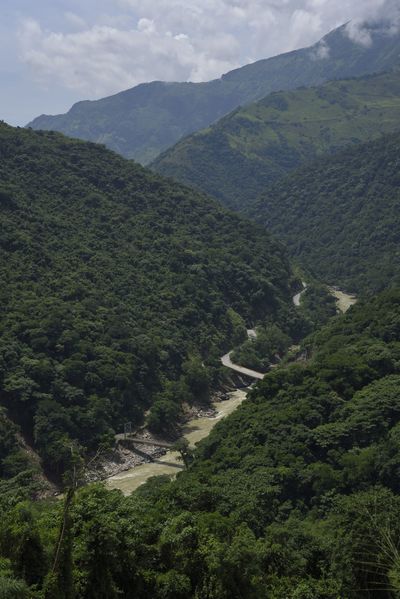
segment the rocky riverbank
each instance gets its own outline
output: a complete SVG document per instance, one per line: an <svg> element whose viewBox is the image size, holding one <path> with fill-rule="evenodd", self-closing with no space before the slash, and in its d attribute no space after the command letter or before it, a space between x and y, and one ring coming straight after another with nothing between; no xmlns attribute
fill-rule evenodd
<svg viewBox="0 0 400 599"><path fill-rule="evenodd" d="M85 475L85 482L88 483L105 480L109 478L160 458L166 454L167 450L157 446L147 445L139 446L132 448L118 442L115 448L99 455L90 465L86 470ZM182 427L185 427L187 423L206 418L212 419L216 418L218 411L215 405L221 402L229 400L230 396L228 391L224 390L219 390L213 393L210 405L197 404L184 406L184 412L182 420ZM137 431L138 436L151 442L170 444L177 440L178 436L174 438L152 434L150 431L143 427ZM243 382L238 381L239 385Z"/></svg>

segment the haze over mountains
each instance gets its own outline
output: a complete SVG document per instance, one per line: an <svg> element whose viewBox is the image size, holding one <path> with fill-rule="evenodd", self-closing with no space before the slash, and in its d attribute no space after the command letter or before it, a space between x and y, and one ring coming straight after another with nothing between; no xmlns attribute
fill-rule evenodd
<svg viewBox="0 0 400 599"><path fill-rule="evenodd" d="M272 94L254 104L238 109L209 128L187 137L165 152L152 163L152 168L158 172L189 184L212 195L231 208L241 211L264 190L266 186L278 180L301 165L325 153L333 154L348 144L355 144L372 139L400 128L400 70L361 78L326 83L322 86Z"/></svg>
<svg viewBox="0 0 400 599"><path fill-rule="evenodd" d="M133 158L143 164L149 163L160 153L186 135L209 125L237 107L259 99L274 91L293 89L300 86L316 85L330 79L359 76L392 68L400 63L400 34L388 34L384 27L374 26L370 31L372 43L367 45L354 42L349 37L346 26L342 26L329 34L314 46L251 64L226 74L220 79L205 83L171 83L155 82L141 85L110 97L95 101L86 101L75 104L67 114L55 116L40 116L27 125L35 129L57 130L67 135L101 143L129 158Z"/></svg>

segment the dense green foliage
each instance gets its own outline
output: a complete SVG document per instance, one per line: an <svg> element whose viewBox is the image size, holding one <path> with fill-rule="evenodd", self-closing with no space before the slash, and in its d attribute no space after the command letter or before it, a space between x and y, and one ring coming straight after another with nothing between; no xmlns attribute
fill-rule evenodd
<svg viewBox="0 0 400 599"><path fill-rule="evenodd" d="M331 82L319 87L272 94L252 105L238 109L209 128L192 135L183 140L160 156L152 165L156 171L192 185L216 197L224 204L238 210L245 210L250 202L255 199L273 182L280 179L301 165L323 154L332 154L349 144L364 142L399 129L400 117L400 70L390 73L349 80Z"/></svg>
<svg viewBox="0 0 400 599"><path fill-rule="evenodd" d="M261 98L273 91L291 89L304 85L316 85L330 79L358 76L385 70L399 64L400 36L377 29L371 32L373 43L367 46L352 42L346 32L346 27L340 27L314 46L251 64L226 74L220 79L205 83L169 83L155 82L141 85L113 96L92 102L86 101L75 104L68 113L56 116L41 115L28 125L36 129L53 129L71 136L102 143L129 158L134 158L146 165L162 151L174 144L183 136L207 126L237 107Z"/></svg>
<svg viewBox="0 0 400 599"><path fill-rule="evenodd" d="M308 322L309 332L315 331L328 322L338 311L336 303L336 299L328 288L314 280L308 282L307 287L301 297L300 302L300 310L304 317L305 322Z"/></svg>
<svg viewBox="0 0 400 599"><path fill-rule="evenodd" d="M261 372L266 372L270 365L276 365L283 359L290 359L292 351L296 351L297 345L291 349L293 339L274 323L264 321L255 329L256 336L252 335L232 351L231 357L233 362L242 366ZM318 329L337 314L336 300L327 287L315 281L310 281L302 294L298 310L302 317L302 327L299 331L301 339Z"/></svg>
<svg viewBox="0 0 400 599"><path fill-rule="evenodd" d="M4 408L0 408L0 495L4 504L27 497L38 497L43 490L47 490L47 486L41 476L40 467L37 459L33 459L32 453L28 452L19 435L18 427L10 421L5 412ZM1 560L0 562L0 577L1 575Z"/></svg>
<svg viewBox="0 0 400 599"><path fill-rule="evenodd" d="M206 196L155 175L99 146L67 139L58 134L0 127L0 563L0 598L9 599L344 599L391 599L400 597L400 334L398 154L399 133L343 151L339 147L373 138L396 127L400 113L400 75L396 73L332 83L319 88L274 94L247 109L240 109L195 138L200 153L192 153L191 137L180 144L186 161L171 164L200 187L207 188L225 202L242 210L265 184L280 178L249 210L262 224L253 224L224 210ZM237 345L235 359L262 371L308 333L293 364L290 357L250 390L247 400L193 451L182 438L176 445L185 467L173 481L167 476L152 478L129 498L96 484L79 489L85 454L109 445L127 420L135 426L145 421L154 432L176 432L184 402L206 401L222 374L219 355ZM208 86L184 85L193 112L198 89L203 103L220 98L215 109L226 110L225 83L244 94L263 86L262 69L293 87L300 64L303 75L321 80L345 67L350 76L398 61L398 36L377 35L370 49L350 43L340 29L319 46L239 70ZM113 109L125 136L118 150L129 146L132 131L120 118L130 101L135 128L140 111L143 127L135 147L148 157L168 139L171 113L181 113L181 122L191 122L183 102L178 111L176 99L182 88L171 86L165 112L150 126L150 118L168 86L155 83L100 102L75 106L75 128L86 118L88 106L94 106L97 119ZM299 262L316 276L354 290L372 291L393 285L372 300L362 299L343 316L334 316L336 305L326 288L313 281L295 309L291 297L299 285L280 244L265 234L264 224L286 241ZM30 502L28 497L40 497L42 478L37 450L48 473L58 478L67 471L63 500ZM283 179L286 172L324 152L337 155L321 159ZM244 341L249 326L257 327L257 338ZM212 114L199 107L196 118ZM338 60L346 47L346 67Z"/></svg>
<svg viewBox="0 0 400 599"><path fill-rule="evenodd" d="M397 545L400 532L399 468L400 450L400 290L387 292L368 303L360 302L344 316L337 318L307 341L306 348L311 357L309 362L275 370L251 391L250 396L235 413L217 425L207 440L202 442L192 465L171 483L167 477L155 478L128 499L95 485L79 492L66 517L62 505L10 507L0 525L0 552L8 561L9 577L24 578L29 585L39 584L36 597L95 599L125 597L164 599L283 599L387 599L400 596L400 562ZM58 533L61 521L65 523L61 545ZM39 588L52 589L52 595L40 592ZM54 561L56 546L59 557Z"/></svg>
<svg viewBox="0 0 400 599"><path fill-rule="evenodd" d="M393 135L346 150L334 157L326 157L304 167L266 191L251 207L248 213L260 221L281 240L285 242L293 256L307 269L323 280L350 290L369 292L383 289L389 284L400 284L400 199L399 174L400 134Z"/></svg>
<svg viewBox="0 0 400 599"><path fill-rule="evenodd" d="M266 372L271 364L276 363L285 352L287 351L291 344L291 338L287 335L276 325L273 325L268 327L260 326L256 329L257 336L248 339L231 353L232 362L260 372Z"/></svg>
<svg viewBox="0 0 400 599"><path fill-rule="evenodd" d="M144 412L153 404L154 410L150 419L154 429L167 428L176 423L182 402L197 396L207 399L208 384L214 384L219 368L219 356L236 342L244 321L252 322L268 314L293 331L300 321L291 305L291 270L280 245L269 238L262 229L221 209L212 201L178 184L173 184L116 155L101 146L70 140L58 134L34 132L0 125L0 306L0 403L43 457L47 469L60 475L70 463L73 446L91 450L102 444L112 444L114 432L120 432L125 421L141 424ZM0 455L2 473L14 474L3 467Z"/></svg>

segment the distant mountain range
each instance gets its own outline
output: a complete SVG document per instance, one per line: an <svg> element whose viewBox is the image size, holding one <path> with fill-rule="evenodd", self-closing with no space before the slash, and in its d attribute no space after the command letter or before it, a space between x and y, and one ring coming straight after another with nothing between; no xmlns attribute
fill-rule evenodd
<svg viewBox="0 0 400 599"><path fill-rule="evenodd" d="M150 163L160 153L186 135L208 126L239 106L256 101L275 91L320 84L328 80L365 75L389 69L400 63L400 35L390 35L380 28L371 30L372 42L369 46L361 45L350 40L345 25L330 33L313 46L254 63L230 72L219 79L205 83L173 83L155 82L143 84L112 96L95 101L85 101L75 104L68 113L55 116L42 115L27 125L35 129L56 130L70 136L101 143L129 158L133 158L144 164Z"/></svg>
<svg viewBox="0 0 400 599"><path fill-rule="evenodd" d="M349 144L361 143L400 129L400 70L386 73L326 83L322 86L275 93L247 107L238 109L209 128L187 137L161 155L152 165L154 170L189 184L212 195L229 207L242 211L272 183L307 162L326 153L333 154Z"/></svg>

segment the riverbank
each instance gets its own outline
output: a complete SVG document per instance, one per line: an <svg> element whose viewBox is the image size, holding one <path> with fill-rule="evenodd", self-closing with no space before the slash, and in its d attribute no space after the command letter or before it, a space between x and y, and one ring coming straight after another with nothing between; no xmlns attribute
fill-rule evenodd
<svg viewBox="0 0 400 599"><path fill-rule="evenodd" d="M147 441L146 445L136 445L125 442L117 441L114 449L111 449L104 453L98 455L85 470L85 483L91 483L106 480L121 473L127 472L132 469L161 458L166 453L166 449L160 446L160 444L173 444L177 439L153 434L144 426L136 431L136 436ZM218 390L214 393L210 405L188 405L184 406L183 425L183 430L190 422L205 418L213 418L217 415L217 411L214 406L228 399L229 395L227 391Z"/></svg>
<svg viewBox="0 0 400 599"><path fill-rule="evenodd" d="M179 458L179 453L172 451L167 451L164 455L157 457L152 461L148 463L143 463L133 467L125 472L121 472L109 478L106 482L108 488L121 490L125 495L129 495L152 476L167 475L176 475L179 471L183 469L183 465ZM206 416L193 418L183 426L183 437L193 446L208 435L214 427L220 420L233 412L243 402L247 395L247 390L239 389L228 394L229 399L212 403L212 408L215 412L215 415L210 417Z"/></svg>
<svg viewBox="0 0 400 599"><path fill-rule="evenodd" d="M339 312L346 313L349 308L357 302L357 296L349 294L335 287L329 287L329 290L334 297L336 298L336 302L337 306Z"/></svg>

